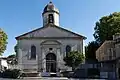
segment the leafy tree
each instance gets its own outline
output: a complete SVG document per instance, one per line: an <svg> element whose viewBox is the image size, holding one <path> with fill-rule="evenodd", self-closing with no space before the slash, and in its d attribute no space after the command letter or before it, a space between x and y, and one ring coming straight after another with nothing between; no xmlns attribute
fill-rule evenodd
<svg viewBox="0 0 120 80"><path fill-rule="evenodd" d="M3 54L6 49L7 40L7 36L5 32L1 29L0 30L0 55L2 55L2 52Z"/></svg>
<svg viewBox="0 0 120 80"><path fill-rule="evenodd" d="M69 52L67 56L64 58L65 63L66 62L65 66L66 65L70 67L72 67L73 71L75 68L76 67L81 63L82 63L84 59L84 55L81 53L77 51L72 51L70 52Z"/></svg>
<svg viewBox="0 0 120 80"><path fill-rule="evenodd" d="M102 44L105 40L112 40L113 35L117 33L120 33L120 12L114 12L114 13L107 16L102 17L97 23L96 21L96 25L94 29L95 31L93 35L94 35L94 37L98 43Z"/></svg>
<svg viewBox="0 0 120 80"><path fill-rule="evenodd" d="M91 62L96 61L96 51L99 47L99 44L95 41L91 41L93 42L89 42L87 46L85 47L85 51L86 61L89 62L87 61Z"/></svg>

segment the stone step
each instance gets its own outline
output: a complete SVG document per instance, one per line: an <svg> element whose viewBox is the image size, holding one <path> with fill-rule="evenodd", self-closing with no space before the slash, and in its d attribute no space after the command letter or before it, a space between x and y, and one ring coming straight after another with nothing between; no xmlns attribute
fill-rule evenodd
<svg viewBox="0 0 120 80"><path fill-rule="evenodd" d="M20 76L25 77L38 77L39 75L39 73L30 73L26 72L28 73L22 73L22 75Z"/></svg>
<svg viewBox="0 0 120 80"><path fill-rule="evenodd" d="M33 80L31 79L38 80L70 80L66 77L24 77L25 80Z"/></svg>

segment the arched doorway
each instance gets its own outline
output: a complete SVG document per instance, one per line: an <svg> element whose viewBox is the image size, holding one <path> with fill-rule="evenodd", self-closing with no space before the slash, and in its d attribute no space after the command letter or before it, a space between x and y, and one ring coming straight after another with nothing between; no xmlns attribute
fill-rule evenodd
<svg viewBox="0 0 120 80"><path fill-rule="evenodd" d="M56 72L56 55L53 53L48 53L46 56L46 72Z"/></svg>

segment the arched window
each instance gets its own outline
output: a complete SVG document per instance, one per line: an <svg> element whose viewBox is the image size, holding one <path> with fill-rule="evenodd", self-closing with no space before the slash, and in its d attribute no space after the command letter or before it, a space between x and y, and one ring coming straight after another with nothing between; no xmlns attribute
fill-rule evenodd
<svg viewBox="0 0 120 80"><path fill-rule="evenodd" d="M66 57L67 55L71 50L71 46L67 45L66 48Z"/></svg>
<svg viewBox="0 0 120 80"><path fill-rule="evenodd" d="M36 47L35 46L31 46L31 59L36 59Z"/></svg>
<svg viewBox="0 0 120 80"><path fill-rule="evenodd" d="M48 17L48 22L50 23L54 23L54 19L53 14L49 14Z"/></svg>

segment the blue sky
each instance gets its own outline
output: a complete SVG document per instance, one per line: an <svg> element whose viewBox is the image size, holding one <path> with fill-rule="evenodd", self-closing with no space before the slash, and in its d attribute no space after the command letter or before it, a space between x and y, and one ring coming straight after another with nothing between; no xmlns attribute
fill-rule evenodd
<svg viewBox="0 0 120 80"><path fill-rule="evenodd" d="M53 2L59 10L60 12L60 25L64 28L69 29L73 31L81 34L86 36L87 37L87 41L86 39L85 43L86 44L90 41L94 40L93 36L95 24L96 20L97 21L103 16L108 15L111 13L120 11L120 0L52 0ZM3 55L6 56L10 54L14 53L14 47L16 43L15 37L19 35L37 28L42 27L42 12L45 6L50 0L0 0L0 28L1 28L7 33L8 37L8 42L7 49Z"/></svg>

